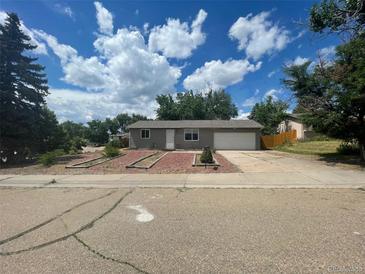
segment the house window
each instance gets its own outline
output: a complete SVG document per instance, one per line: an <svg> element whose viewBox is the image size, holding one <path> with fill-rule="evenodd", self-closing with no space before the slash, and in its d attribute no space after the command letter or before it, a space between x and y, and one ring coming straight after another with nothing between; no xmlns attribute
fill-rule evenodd
<svg viewBox="0 0 365 274"><path fill-rule="evenodd" d="M187 141L198 141L199 139L199 130L197 129L185 129L184 132L184 140Z"/></svg>
<svg viewBox="0 0 365 274"><path fill-rule="evenodd" d="M141 129L141 139L150 139L150 129Z"/></svg>

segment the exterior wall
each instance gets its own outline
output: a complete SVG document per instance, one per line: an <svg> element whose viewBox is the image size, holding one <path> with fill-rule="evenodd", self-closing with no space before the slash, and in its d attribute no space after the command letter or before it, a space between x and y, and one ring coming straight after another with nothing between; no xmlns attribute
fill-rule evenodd
<svg viewBox="0 0 365 274"><path fill-rule="evenodd" d="M184 138L184 129L175 129L175 148L178 149L201 149L206 146L214 147L213 146L213 130L211 129L206 128L202 129L199 129L199 140L197 141L185 141Z"/></svg>
<svg viewBox="0 0 365 274"><path fill-rule="evenodd" d="M184 129L175 129L175 149L201 149L206 146L214 148L214 132L256 132L256 148L258 151L261 147L261 143L260 140L261 134L259 129L222 129L201 128L199 131L199 141L184 141ZM166 129L150 129L150 139L140 139L140 129L130 129L130 148L150 148L165 149L166 145Z"/></svg>
<svg viewBox="0 0 365 274"><path fill-rule="evenodd" d="M130 133L129 146L131 148L146 148L151 149L155 148L160 149L164 149L166 144L166 129L150 129L150 139L141 139L141 129L130 129Z"/></svg>
<svg viewBox="0 0 365 274"><path fill-rule="evenodd" d="M296 130L297 132L297 139L299 140L304 139L304 131L305 127L302 123L291 120L286 120L288 121L283 121L279 124L278 129L279 133L291 130Z"/></svg>

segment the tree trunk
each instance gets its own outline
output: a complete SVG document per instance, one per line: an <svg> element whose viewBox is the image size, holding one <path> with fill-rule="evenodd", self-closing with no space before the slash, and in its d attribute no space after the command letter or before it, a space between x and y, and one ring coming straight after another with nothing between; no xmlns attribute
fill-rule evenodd
<svg viewBox="0 0 365 274"><path fill-rule="evenodd" d="M364 161L365 161L365 144L361 144L360 142L359 146L360 148L361 160Z"/></svg>

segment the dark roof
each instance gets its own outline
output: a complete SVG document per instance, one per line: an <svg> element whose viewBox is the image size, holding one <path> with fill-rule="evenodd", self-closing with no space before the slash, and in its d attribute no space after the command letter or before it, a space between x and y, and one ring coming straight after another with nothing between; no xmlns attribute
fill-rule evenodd
<svg viewBox="0 0 365 274"><path fill-rule="evenodd" d="M142 120L128 126L129 129L152 128L244 128L261 129L263 126L255 121L253 120Z"/></svg>

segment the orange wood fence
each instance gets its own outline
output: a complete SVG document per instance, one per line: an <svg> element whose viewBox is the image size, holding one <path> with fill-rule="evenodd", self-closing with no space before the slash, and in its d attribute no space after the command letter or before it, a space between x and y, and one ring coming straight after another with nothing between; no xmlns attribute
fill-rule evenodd
<svg viewBox="0 0 365 274"><path fill-rule="evenodd" d="M279 134L275 135L269 135L261 136L261 144L263 149L270 149L278 145L284 144L286 142L292 142L292 143L297 141L297 135L296 130L290 130L292 131L283 132Z"/></svg>

